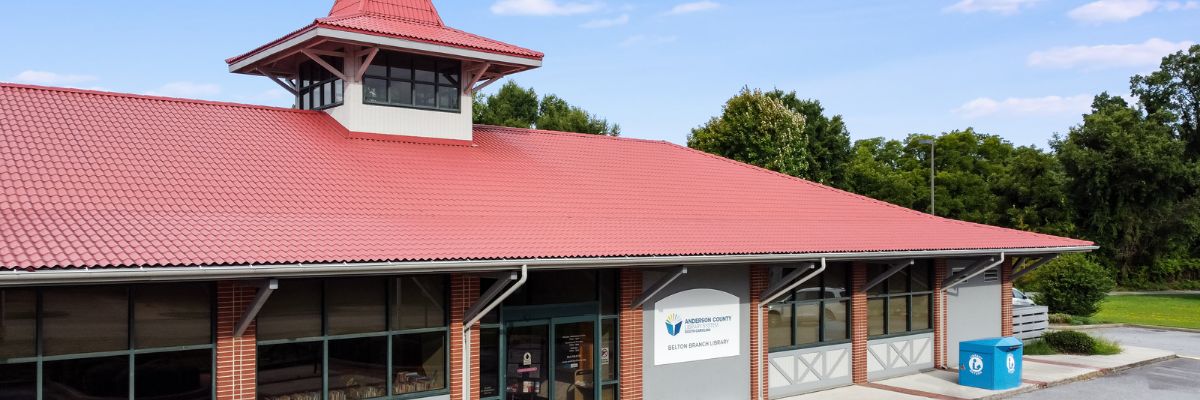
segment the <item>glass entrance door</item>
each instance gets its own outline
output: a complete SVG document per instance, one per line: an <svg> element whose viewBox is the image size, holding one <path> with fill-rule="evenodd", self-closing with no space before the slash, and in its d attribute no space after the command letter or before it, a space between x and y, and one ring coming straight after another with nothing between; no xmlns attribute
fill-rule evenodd
<svg viewBox="0 0 1200 400"><path fill-rule="evenodd" d="M594 319L581 320L555 320L533 321L509 324L506 337L505 388L507 400L594 400L596 391L596 373L597 358L595 344L596 324Z"/></svg>

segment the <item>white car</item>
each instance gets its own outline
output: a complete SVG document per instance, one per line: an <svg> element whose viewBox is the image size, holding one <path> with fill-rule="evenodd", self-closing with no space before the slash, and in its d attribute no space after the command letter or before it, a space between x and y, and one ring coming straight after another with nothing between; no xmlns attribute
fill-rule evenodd
<svg viewBox="0 0 1200 400"><path fill-rule="evenodd" d="M1013 287L1012 292L1012 306L1035 306L1036 304L1034 300L1029 296L1023 292Z"/></svg>

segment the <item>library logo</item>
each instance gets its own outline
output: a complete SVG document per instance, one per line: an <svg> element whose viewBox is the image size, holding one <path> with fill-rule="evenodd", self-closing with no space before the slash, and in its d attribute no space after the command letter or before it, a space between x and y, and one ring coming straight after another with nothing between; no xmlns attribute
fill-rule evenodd
<svg viewBox="0 0 1200 400"><path fill-rule="evenodd" d="M667 333L671 336L677 336L682 330L683 323L680 317L676 314L672 313L666 318L665 325L666 323Z"/></svg>

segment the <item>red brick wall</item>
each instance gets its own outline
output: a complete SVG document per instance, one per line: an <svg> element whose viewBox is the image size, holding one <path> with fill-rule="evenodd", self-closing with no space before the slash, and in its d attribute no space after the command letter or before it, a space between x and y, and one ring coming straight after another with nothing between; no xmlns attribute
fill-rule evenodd
<svg viewBox="0 0 1200 400"><path fill-rule="evenodd" d="M1012 269L1013 265L1011 259L1006 259L999 267L1001 270L1001 281L1002 285L1001 292L1001 335L1005 337L1012 336L1013 332L1012 281Z"/></svg>
<svg viewBox="0 0 1200 400"><path fill-rule="evenodd" d="M462 274L452 274L451 279L451 303L449 327L450 331L450 387L451 399L456 400L462 399L463 330L464 319L466 312L477 300L479 296L479 280L477 276ZM479 368L480 364L479 357L480 350L479 341L479 325L477 324L471 328L470 362L471 368L470 381L471 399L480 399L480 393Z"/></svg>
<svg viewBox="0 0 1200 400"><path fill-rule="evenodd" d="M867 281L867 264L863 262L856 262L852 263L851 280L852 291L851 304L852 358L852 374L853 382L857 384L867 383L867 346L868 334L867 297L865 289Z"/></svg>
<svg viewBox="0 0 1200 400"><path fill-rule="evenodd" d="M761 266L751 266L750 271L750 335L751 367L750 366L751 391L750 400L765 400L759 398L760 389L758 385L761 373L767 370L769 342L765 331L763 331L763 343L759 343L759 326L762 322L761 315L764 310L761 302L761 295L767 288L769 284L769 268ZM765 378L762 382L761 392L768 395L764 397L769 398L769 384Z"/></svg>
<svg viewBox="0 0 1200 400"><path fill-rule="evenodd" d="M947 327L946 323L947 315L946 298L945 294L942 290L943 282L947 276L949 267L946 259L936 259L934 263L933 299L934 305L933 315L934 339L934 360L935 368L944 368L946 365L946 339Z"/></svg>
<svg viewBox="0 0 1200 400"><path fill-rule="evenodd" d="M217 400L253 400L256 396L256 326L253 322L241 338L233 338L236 324L256 295L258 285L231 281L222 281L217 284L217 293L216 382Z"/></svg>
<svg viewBox="0 0 1200 400"><path fill-rule="evenodd" d="M620 272L619 346L619 359L618 357L620 388L620 400L643 400L643 309L630 309L636 297L641 294L643 285L643 278L641 270L623 269Z"/></svg>

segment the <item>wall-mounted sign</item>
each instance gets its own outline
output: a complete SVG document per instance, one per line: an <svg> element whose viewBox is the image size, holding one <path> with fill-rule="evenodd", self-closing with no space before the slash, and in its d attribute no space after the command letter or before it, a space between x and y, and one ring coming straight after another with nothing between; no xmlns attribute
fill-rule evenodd
<svg viewBox="0 0 1200 400"><path fill-rule="evenodd" d="M654 320L654 365L663 365L736 356L740 355L741 344L740 301L738 297L722 291L710 289L694 289L674 294L655 303Z"/></svg>

